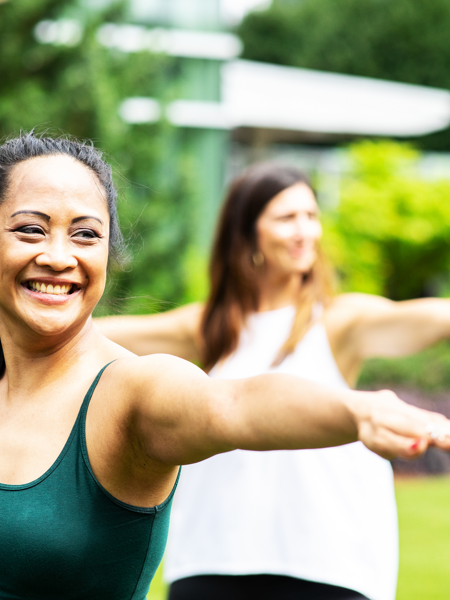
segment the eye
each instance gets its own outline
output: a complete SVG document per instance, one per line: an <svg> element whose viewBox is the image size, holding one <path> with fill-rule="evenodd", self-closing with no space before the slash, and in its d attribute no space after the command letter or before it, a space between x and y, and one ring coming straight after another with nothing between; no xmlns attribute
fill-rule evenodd
<svg viewBox="0 0 450 600"><path fill-rule="evenodd" d="M31 235L44 235L45 233L43 229L39 226L35 225L30 225L26 226L20 227L13 231Z"/></svg>
<svg viewBox="0 0 450 600"><path fill-rule="evenodd" d="M291 220L295 218L295 214L287 214L283 215L282 214L279 218L278 216L278 220L283 221L287 221Z"/></svg>
<svg viewBox="0 0 450 600"><path fill-rule="evenodd" d="M100 238L99 234L94 231L95 230L87 229L80 229L74 233L74 237L75 237L87 240L92 240Z"/></svg>

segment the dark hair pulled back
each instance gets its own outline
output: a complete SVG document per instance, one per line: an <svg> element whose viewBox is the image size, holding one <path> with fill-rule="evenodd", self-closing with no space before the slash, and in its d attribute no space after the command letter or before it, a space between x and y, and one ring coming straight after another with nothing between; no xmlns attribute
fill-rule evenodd
<svg viewBox="0 0 450 600"><path fill-rule="evenodd" d="M92 141L78 141L66 136L62 136L54 138L35 135L33 131L22 134L18 137L10 139L0 146L0 203L5 200L11 180L11 173L14 167L20 163L33 158L60 155L66 155L79 161L96 174L105 192L110 219L109 246L109 258L119 262L123 246L123 239L119 225L117 211L117 193L114 184L110 165L103 160L101 151L95 148Z"/></svg>
<svg viewBox="0 0 450 600"><path fill-rule="evenodd" d="M32 131L23 133L19 136L8 140L0 146L0 205L6 199L11 182L11 177L14 167L20 163L38 157L65 155L82 163L96 175L104 191L110 218L109 243L109 259L120 263L123 246L123 238L119 226L116 201L117 193L114 185L111 166L103 160L101 151L95 148L92 141L80 141L73 139L68 136L48 137L44 135L38 136ZM0 342L0 378L5 373L5 362Z"/></svg>

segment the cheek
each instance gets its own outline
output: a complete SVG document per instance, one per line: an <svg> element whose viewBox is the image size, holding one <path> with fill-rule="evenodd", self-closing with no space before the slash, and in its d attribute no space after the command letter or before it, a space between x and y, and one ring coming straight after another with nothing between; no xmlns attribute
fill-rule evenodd
<svg viewBox="0 0 450 600"><path fill-rule="evenodd" d="M274 249L279 246L284 246L287 241L295 235L294 227L290 224L286 223L284 224L279 224L266 229L262 229L259 233L258 241L260 250L273 248Z"/></svg>
<svg viewBox="0 0 450 600"><path fill-rule="evenodd" d="M16 277L29 263L34 257L33 248L27 247L22 244L6 243L2 243L6 240L0 239L0 278L4 280L11 277Z"/></svg>
<svg viewBox="0 0 450 600"><path fill-rule="evenodd" d="M97 256L93 257L84 264L85 277L90 280L91 286L96 287L100 287L103 289L106 281L107 259L107 254L101 252Z"/></svg>
<svg viewBox="0 0 450 600"><path fill-rule="evenodd" d="M320 240L322 236L322 226L320 222L311 222L310 225L308 232L308 237L315 241Z"/></svg>

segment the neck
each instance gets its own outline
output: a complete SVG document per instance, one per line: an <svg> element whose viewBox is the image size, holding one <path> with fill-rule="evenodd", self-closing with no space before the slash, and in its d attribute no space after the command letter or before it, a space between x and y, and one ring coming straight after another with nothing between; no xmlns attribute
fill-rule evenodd
<svg viewBox="0 0 450 600"><path fill-rule="evenodd" d="M259 312L279 309L287 306L296 304L297 298L302 285L301 275L297 273L292 275L276 274L265 273L260 277L259 288Z"/></svg>
<svg viewBox="0 0 450 600"><path fill-rule="evenodd" d="M6 385L9 393L27 393L50 386L56 379L63 378L72 368L74 364L89 357L89 350L95 342L95 337L99 335L93 326L92 319L90 318L75 331L63 337L59 335L56 339L39 336L38 341L33 341L26 336L10 335L2 328L1 342L6 365L6 371L1 384Z"/></svg>

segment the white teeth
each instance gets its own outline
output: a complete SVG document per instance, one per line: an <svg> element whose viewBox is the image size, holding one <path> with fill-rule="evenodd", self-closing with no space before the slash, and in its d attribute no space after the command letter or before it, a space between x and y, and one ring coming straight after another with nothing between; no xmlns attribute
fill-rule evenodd
<svg viewBox="0 0 450 600"><path fill-rule="evenodd" d="M51 284L46 285L37 281L30 281L29 286L32 290L37 291L44 293L58 295L64 295L69 294L73 284L63 285L56 285L54 286Z"/></svg>

